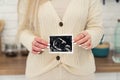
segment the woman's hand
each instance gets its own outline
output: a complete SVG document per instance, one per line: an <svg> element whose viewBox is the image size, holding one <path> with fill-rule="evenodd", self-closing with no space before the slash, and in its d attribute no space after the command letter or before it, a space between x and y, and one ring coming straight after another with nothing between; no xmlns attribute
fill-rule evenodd
<svg viewBox="0 0 120 80"><path fill-rule="evenodd" d="M80 46L81 47L86 48L84 49L90 50L92 48L91 45L91 37L88 33L87 31L84 31L82 32L77 36L74 38L74 43Z"/></svg>
<svg viewBox="0 0 120 80"><path fill-rule="evenodd" d="M35 54L39 54L43 52L45 48L49 47L48 46L48 42L45 41L38 37L36 37L32 43L32 53Z"/></svg>

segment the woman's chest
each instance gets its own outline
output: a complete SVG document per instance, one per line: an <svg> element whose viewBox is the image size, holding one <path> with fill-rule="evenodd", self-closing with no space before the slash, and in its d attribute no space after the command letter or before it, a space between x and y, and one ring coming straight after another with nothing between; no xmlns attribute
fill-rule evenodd
<svg viewBox="0 0 120 80"><path fill-rule="evenodd" d="M64 14L66 11L71 0L50 0L53 7L60 18L61 18L65 15Z"/></svg>
<svg viewBox="0 0 120 80"><path fill-rule="evenodd" d="M51 18L51 21L54 20L58 19L57 20L65 21L69 21L68 19L74 20L73 21L73 22L78 20L80 19L85 20L87 18L89 9L89 0L66 0L64 3L60 0L55 0L51 1L48 1L44 4L42 6L41 5L39 9L39 13L38 15L40 20L41 18L43 22L45 18L45 23L46 21L46 17L47 17L49 21ZM58 15L62 15L62 17L60 16Z"/></svg>
<svg viewBox="0 0 120 80"><path fill-rule="evenodd" d="M44 4L45 5L40 6L39 11L39 18L41 33L44 34L45 34L44 37L47 36L46 38L49 36L47 35L60 34L75 34L75 35L79 33L84 29L86 25L89 12L89 8L88 5L89 7L88 1L90 0L70 0L70 1L66 7L65 12L61 14L64 16L60 17L59 15L52 3L49 1ZM60 24L62 21L62 26L60 26ZM65 5L58 5L62 7L63 6Z"/></svg>

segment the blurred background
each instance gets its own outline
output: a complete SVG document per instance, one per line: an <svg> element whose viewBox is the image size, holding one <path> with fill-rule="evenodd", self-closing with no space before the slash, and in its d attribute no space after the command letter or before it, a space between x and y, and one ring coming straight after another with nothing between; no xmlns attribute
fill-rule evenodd
<svg viewBox="0 0 120 80"><path fill-rule="evenodd" d="M25 66L26 57L28 54L28 52L24 46L20 44L18 45L15 44L15 37L17 30L18 26L17 11L17 1L19 0L0 0L0 80L25 80L24 76ZM95 80L120 80L120 59L119 50L120 50L119 48L117 53L116 50L115 44L119 44L118 46L120 45L119 43L120 38L115 38L119 36L120 36L119 31L118 32L120 25L119 26L120 20L120 1L118 0L101 0L101 2L103 6L103 24L105 33L103 38L101 39L101 43L95 48L93 49L93 53L95 57L97 71L96 72L97 79ZM117 60L116 57L116 52L117 54ZM119 33L114 33L117 32Z"/></svg>

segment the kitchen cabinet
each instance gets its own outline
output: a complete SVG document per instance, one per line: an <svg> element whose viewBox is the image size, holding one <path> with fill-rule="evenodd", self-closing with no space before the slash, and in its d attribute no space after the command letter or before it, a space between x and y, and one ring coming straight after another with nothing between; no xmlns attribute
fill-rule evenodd
<svg viewBox="0 0 120 80"><path fill-rule="evenodd" d="M4 55L0 55L0 75L24 75L25 73L25 67L26 65L25 66L26 61L26 57L19 56L15 57L7 57Z"/></svg>
<svg viewBox="0 0 120 80"><path fill-rule="evenodd" d="M1 75L0 78L0 80L26 80L24 75Z"/></svg>
<svg viewBox="0 0 120 80"><path fill-rule="evenodd" d="M107 56L109 57L99 58L95 58L96 66L96 70L97 68L96 72L120 72L120 64L116 63L114 63L112 59L112 55L113 51L110 51L109 55Z"/></svg>
<svg viewBox="0 0 120 80"><path fill-rule="evenodd" d="M11 58L9 57L4 56L6 55L1 55L0 58L0 80L17 80L15 79L21 80L25 80L25 75L24 77L25 71L26 57L19 56ZM95 73L96 77L96 80L120 80L120 64L117 64L113 62L111 58L112 54L112 50L108 57L100 58L95 58L96 66L97 70L96 71L96 75Z"/></svg>
<svg viewBox="0 0 120 80"><path fill-rule="evenodd" d="M5 24L4 20L0 20L0 54L1 56L2 49L1 51L2 46L2 43L1 42L2 42L1 38L1 34L3 30Z"/></svg>

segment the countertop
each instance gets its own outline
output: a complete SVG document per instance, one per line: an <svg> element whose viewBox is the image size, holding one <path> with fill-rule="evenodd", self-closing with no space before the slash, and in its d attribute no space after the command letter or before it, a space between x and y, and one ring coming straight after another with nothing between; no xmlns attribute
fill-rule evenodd
<svg viewBox="0 0 120 80"><path fill-rule="evenodd" d="M0 55L0 75L21 75L25 74L25 67L26 65L25 66L26 61L26 57L18 56L13 58L9 58L3 55ZM95 58L96 66L97 71L96 69L96 71L97 73L102 72L120 72L120 64L117 64L112 61L111 57L112 53L110 53L108 57L102 58Z"/></svg>
<svg viewBox="0 0 120 80"><path fill-rule="evenodd" d="M26 61L26 57L18 56L13 58L7 57L3 55L0 55L0 75L18 75L25 74L25 67L26 65L25 66Z"/></svg>
<svg viewBox="0 0 120 80"><path fill-rule="evenodd" d="M113 50L112 52L111 50L108 57L100 58L95 58L96 66L96 72L120 72L120 63L114 63L112 59Z"/></svg>

